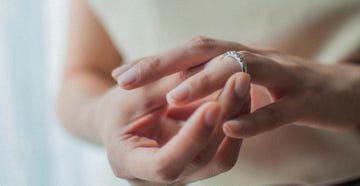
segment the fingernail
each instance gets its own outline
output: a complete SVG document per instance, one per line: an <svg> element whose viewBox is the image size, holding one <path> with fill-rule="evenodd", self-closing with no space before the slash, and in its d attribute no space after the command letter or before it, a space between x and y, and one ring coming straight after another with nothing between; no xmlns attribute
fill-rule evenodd
<svg viewBox="0 0 360 186"><path fill-rule="evenodd" d="M117 79L124 71L126 69L127 65L123 65L119 67L117 67L117 68L113 70L111 74L113 78Z"/></svg>
<svg viewBox="0 0 360 186"><path fill-rule="evenodd" d="M190 94L191 89L190 88L189 84L188 83L184 83L182 84L173 90L168 93L168 96L171 100L176 102L185 100Z"/></svg>
<svg viewBox="0 0 360 186"><path fill-rule="evenodd" d="M123 85L128 85L132 84L137 80L138 76L138 71L136 69L132 68L131 69L127 71L122 75L119 77L118 82L119 84L125 86Z"/></svg>
<svg viewBox="0 0 360 186"><path fill-rule="evenodd" d="M243 137L242 136L247 134L249 129L249 125L248 127L244 122L240 121L232 122L231 121L226 123L225 128L227 128L228 132L232 133L231 134L239 137L239 136Z"/></svg>
<svg viewBox="0 0 360 186"><path fill-rule="evenodd" d="M217 124L220 113L220 107L218 106L214 106L210 107L206 112L205 117L205 125L209 126L207 127L212 127L216 125Z"/></svg>
<svg viewBox="0 0 360 186"><path fill-rule="evenodd" d="M248 86L245 84L247 83L246 80L242 80L244 79L240 77L236 77L235 87L234 87L236 95L237 95L237 97L242 99L246 94L248 90Z"/></svg>

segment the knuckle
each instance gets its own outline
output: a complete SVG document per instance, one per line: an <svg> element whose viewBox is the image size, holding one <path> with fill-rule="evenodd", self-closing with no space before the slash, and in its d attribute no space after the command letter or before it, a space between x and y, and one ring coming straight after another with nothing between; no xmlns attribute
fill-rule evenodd
<svg viewBox="0 0 360 186"><path fill-rule="evenodd" d="M154 176L158 182L167 183L172 183L176 181L179 177L180 174L176 171L171 168L171 165L168 165L164 163L161 161L157 161L156 165L154 167L154 171L153 169Z"/></svg>
<svg viewBox="0 0 360 186"><path fill-rule="evenodd" d="M208 41L212 41L213 40L205 36L196 36L194 37L191 39L190 38L190 43L199 44L204 44L208 42Z"/></svg>
<svg viewBox="0 0 360 186"><path fill-rule="evenodd" d="M213 86L211 82L211 76L208 74L204 74L200 76L202 77L193 78L189 79L189 81L188 82L191 88L191 96L195 96L195 97L199 94L201 94Z"/></svg>
<svg viewBox="0 0 360 186"><path fill-rule="evenodd" d="M158 56L154 56L152 57L144 58L139 64L140 76L143 76L145 73L157 68L160 65L161 61L159 57Z"/></svg>
<svg viewBox="0 0 360 186"><path fill-rule="evenodd" d="M204 74L202 74L199 78L195 78L191 80L190 84L194 86L192 87L204 86L209 87L207 86L211 86L211 75L210 75L206 73Z"/></svg>
<svg viewBox="0 0 360 186"><path fill-rule="evenodd" d="M236 159L232 158L234 159L229 159L223 158L222 160L217 163L217 170L220 172L225 172L230 170L234 167L236 163Z"/></svg>
<svg viewBox="0 0 360 186"><path fill-rule="evenodd" d="M211 44L215 41L213 39L203 36L197 36L193 38L188 42L188 47L190 51L196 54L198 54L206 51L212 48L213 45Z"/></svg>
<svg viewBox="0 0 360 186"><path fill-rule="evenodd" d="M259 118L255 117L249 117L248 119L249 123L253 124L250 126L244 126L239 129L239 133L243 135L242 136L246 137L250 137L255 135L257 134L259 129L259 125L261 124L261 121L259 121Z"/></svg>
<svg viewBox="0 0 360 186"><path fill-rule="evenodd" d="M248 127L242 128L240 133L241 133L243 137L251 137L257 134L257 125L253 125L255 126L250 127L252 128Z"/></svg>
<svg viewBox="0 0 360 186"><path fill-rule="evenodd" d="M247 61L247 60L255 57L255 55L248 51L239 51L240 55L241 54L245 61Z"/></svg>
<svg viewBox="0 0 360 186"><path fill-rule="evenodd" d="M174 173L170 171L165 170L167 169L163 169L159 168L161 169L157 169L155 173L155 176L159 182L166 183L170 183L175 182L178 178L178 174Z"/></svg>
<svg viewBox="0 0 360 186"><path fill-rule="evenodd" d="M205 66L201 65L199 66L197 66L189 68L185 70L180 71L178 74L178 76L179 80L184 81L189 78L195 75L200 72L203 68Z"/></svg>
<svg viewBox="0 0 360 186"><path fill-rule="evenodd" d="M211 75L207 73L205 73L205 75L204 73L199 81L199 84L202 85L206 85L207 86L211 85Z"/></svg>
<svg viewBox="0 0 360 186"><path fill-rule="evenodd" d="M195 166L193 167L202 167L209 163L212 158L212 155L208 152L202 152L202 154L197 156L194 160L192 164Z"/></svg>
<svg viewBox="0 0 360 186"><path fill-rule="evenodd" d="M179 79L181 82L184 81L189 77L190 77L190 74L188 70L184 70L184 71L179 72Z"/></svg>
<svg viewBox="0 0 360 186"><path fill-rule="evenodd" d="M143 111L148 112L155 113L152 111L154 111L158 110L156 108L158 108L164 104L165 100L166 99L155 100L151 99L151 96L147 95L146 96L146 92L144 97L145 99L145 100L143 104L142 109ZM157 110L153 110L155 109L156 109Z"/></svg>
<svg viewBox="0 0 360 186"><path fill-rule="evenodd" d="M270 123L274 126L278 126L280 122L279 121L279 117L280 119L278 111L276 109L269 107L270 108L266 108L264 111L266 115L269 122Z"/></svg>
<svg viewBox="0 0 360 186"><path fill-rule="evenodd" d="M151 57L148 63L149 63L149 67L152 69L160 65L161 61L160 57L156 56L152 57Z"/></svg>
<svg viewBox="0 0 360 186"><path fill-rule="evenodd" d="M285 53L278 49L274 47L269 47L267 48L259 49L260 52L259 53L272 56L273 55L281 55L285 54Z"/></svg>

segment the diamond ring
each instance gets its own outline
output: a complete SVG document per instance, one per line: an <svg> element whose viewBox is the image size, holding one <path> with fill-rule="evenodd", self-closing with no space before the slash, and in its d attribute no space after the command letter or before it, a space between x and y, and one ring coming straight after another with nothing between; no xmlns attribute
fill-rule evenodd
<svg viewBox="0 0 360 186"><path fill-rule="evenodd" d="M224 56L225 57L230 57L236 60L239 64L241 68L242 72L248 73L247 72L247 66L245 61L242 55L241 54L241 53L234 51L229 51L225 53Z"/></svg>

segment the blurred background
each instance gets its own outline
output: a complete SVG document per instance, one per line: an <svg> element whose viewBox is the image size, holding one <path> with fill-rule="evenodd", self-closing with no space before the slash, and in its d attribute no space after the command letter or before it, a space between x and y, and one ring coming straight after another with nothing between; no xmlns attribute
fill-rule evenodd
<svg viewBox="0 0 360 186"><path fill-rule="evenodd" d="M61 68L64 58L66 45L68 12L69 0L0 0L0 186L75 186L85 185L89 186L110 185L128 185L123 181L115 178L110 169L103 149L78 140L67 133L58 122L56 115L56 95L59 87Z"/></svg>

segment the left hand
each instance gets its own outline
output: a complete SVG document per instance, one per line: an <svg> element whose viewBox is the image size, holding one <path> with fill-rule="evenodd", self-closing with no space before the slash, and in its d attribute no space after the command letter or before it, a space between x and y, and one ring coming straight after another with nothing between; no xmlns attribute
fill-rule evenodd
<svg viewBox="0 0 360 186"><path fill-rule="evenodd" d="M244 73L236 73L228 80L218 97L210 101L204 99L194 103L177 107L167 105L165 95L169 88L176 86L179 81L176 74L134 90L123 90L119 85L112 89L99 100L97 120L104 130L102 134L111 166L118 177L126 178L134 185L181 185L214 176L232 168L237 160L242 140L228 137L223 134L222 125L226 120L235 118L241 114L249 113L250 99L249 91L250 87L250 80L248 75ZM113 76L116 77L116 71Z"/></svg>
<svg viewBox="0 0 360 186"><path fill-rule="evenodd" d="M181 71L185 74L196 71L196 74L187 79L167 95L168 102L179 104L187 103L205 96L222 87L227 79L234 73L240 70L240 66L229 58L224 58L221 54L229 50L242 50L241 54L245 59L252 82L267 87L275 102L265 106L249 114L228 122L222 127L228 136L238 138L252 136L256 134L276 128L283 125L295 122L304 125L329 129L341 129L352 128L360 123L360 101L360 70L359 66L333 65L321 65L308 60L297 58L274 50L264 49L255 49L236 43L203 38L196 38L185 44L159 56L144 59L130 65L122 70L127 72L122 74L118 80L119 84L128 89L136 88L170 74ZM132 73L134 79L129 78Z"/></svg>

